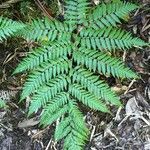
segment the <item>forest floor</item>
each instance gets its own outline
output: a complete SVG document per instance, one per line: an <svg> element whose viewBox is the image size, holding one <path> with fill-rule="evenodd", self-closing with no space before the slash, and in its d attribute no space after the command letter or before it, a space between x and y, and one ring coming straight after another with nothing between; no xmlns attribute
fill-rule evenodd
<svg viewBox="0 0 150 150"><path fill-rule="evenodd" d="M84 112L87 124L91 132L90 138L84 150L150 150L150 48L142 48L144 49L135 48L134 51L129 51L122 56L128 66L129 66L141 76L141 79L129 81L130 80L123 81L123 83L113 78L109 78L108 81L113 90L119 94L124 106L123 108L116 108L112 107L112 115L89 111ZM22 104L18 103L19 96L24 81L26 77L26 74L20 74L16 76L11 75L13 71L21 59L26 55L28 48L33 43L27 43L23 41L18 41L18 39L10 39L4 43L0 43L0 97L4 99L9 107L7 110L0 110L0 150L62 150L62 142L55 143L53 139L53 136L55 125L53 125L44 129L38 127L39 120L38 116L28 119L26 114L28 105L28 98L26 103ZM141 0L140 3L142 7L132 14L130 20L123 27L137 36L150 43L150 0ZM8 9L12 10L11 17L19 18L20 16L14 8L18 8L18 4L7 9L7 11L2 10L0 13L7 16ZM25 15L27 10L22 10ZM16 43L20 43L19 47ZM33 16L34 12L31 11Z"/></svg>

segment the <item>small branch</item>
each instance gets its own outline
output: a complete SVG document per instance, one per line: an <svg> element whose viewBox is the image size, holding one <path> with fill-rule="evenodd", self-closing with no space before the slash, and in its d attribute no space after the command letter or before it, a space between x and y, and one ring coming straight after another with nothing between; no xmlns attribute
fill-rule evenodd
<svg viewBox="0 0 150 150"><path fill-rule="evenodd" d="M53 18L49 12L48 14L48 12L45 8L40 1L41 0L34 0L37 5L41 10L48 18L53 19Z"/></svg>
<svg viewBox="0 0 150 150"><path fill-rule="evenodd" d="M134 78L129 85L127 89L124 93L124 95L127 94L130 89L136 80Z"/></svg>
<svg viewBox="0 0 150 150"><path fill-rule="evenodd" d="M50 146L52 140L51 138L45 150L48 150Z"/></svg>

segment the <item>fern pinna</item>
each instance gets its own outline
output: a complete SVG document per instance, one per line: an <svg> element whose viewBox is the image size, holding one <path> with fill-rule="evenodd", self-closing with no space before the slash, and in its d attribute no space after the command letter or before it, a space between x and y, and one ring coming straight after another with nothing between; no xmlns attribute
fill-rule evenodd
<svg viewBox="0 0 150 150"><path fill-rule="evenodd" d="M3 108L7 107L6 106L5 102L0 98L0 109Z"/></svg>
<svg viewBox="0 0 150 150"><path fill-rule="evenodd" d="M54 19L50 20L47 18L34 20L30 23L21 25L21 29L19 24L15 35L21 36L29 40L38 41L41 46L35 49L19 64L14 73L22 72L26 70L30 71L29 75L24 85L21 100L24 100L27 96L31 95L32 99L30 103L29 114L30 115L43 107L43 110L41 116L41 125L45 126L50 125L59 118L59 123L56 128L55 133L55 139L57 140L64 139L64 150L81 150L88 139L89 132L84 121L83 116L78 105L82 103L92 109L98 111L109 113L108 103L118 106L122 105L119 98L101 78L103 74L107 77L112 76L116 78L137 78L137 75L128 68L124 64L121 60L113 56L113 53L117 50L121 51L126 50L135 46L140 47L147 44L139 38L135 38L129 33L119 28L118 27L122 20L125 20L127 15L137 7L135 4L119 2L104 3L93 8L89 8L92 6L87 0L65 0L64 15L64 21L62 22ZM4 31L0 31L2 38L11 33L11 29L8 28L8 33Z"/></svg>

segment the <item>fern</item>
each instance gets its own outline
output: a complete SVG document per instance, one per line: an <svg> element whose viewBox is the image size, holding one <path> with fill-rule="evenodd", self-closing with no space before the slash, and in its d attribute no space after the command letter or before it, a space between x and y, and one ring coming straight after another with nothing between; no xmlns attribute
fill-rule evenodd
<svg viewBox="0 0 150 150"><path fill-rule="evenodd" d="M25 26L25 24L13 21L10 19L5 18L1 16L0 17L0 41L1 41L12 35L18 31L24 28Z"/></svg>
<svg viewBox="0 0 150 150"><path fill-rule="evenodd" d="M113 26L117 26L118 23L121 23L121 19L124 19L125 21L125 18L129 13L130 12L135 9L138 8L135 4L133 4L126 2L122 3L124 2L119 2L117 3L103 4L96 7L91 14L87 17L88 27L90 27L96 29L107 27Z"/></svg>
<svg viewBox="0 0 150 150"><path fill-rule="evenodd" d="M6 106L5 102L1 99L0 100L0 108L2 108L6 107Z"/></svg>
<svg viewBox="0 0 150 150"><path fill-rule="evenodd" d="M111 57L105 53L100 52L95 50L92 51L87 49L85 50L81 49L83 50L78 49L80 50L74 54L74 59L77 63L79 65L85 65L91 71L93 70L94 72L98 71L98 72L103 74L106 75L110 76L111 73L114 77L119 77L123 78L127 77L128 78L132 78L137 77L135 73L134 73L128 68L123 65L123 62L122 62L118 59L114 57ZM81 57L82 56L84 57Z"/></svg>
<svg viewBox="0 0 150 150"><path fill-rule="evenodd" d="M64 23L54 19L50 20L46 18L33 20L32 22L24 25L25 27L20 30L20 23L14 28L17 30L13 30L14 26L12 28L13 32L12 33L7 25L5 31L0 36L4 38L8 35L7 32L24 38L30 40L38 41L41 46L35 49L19 64L14 73L19 73L25 71L30 71L29 75L24 85L21 100L23 100L28 96L32 97L30 104L28 115L35 113L42 108L43 110L41 114L41 125L46 126L51 124L59 118L59 122L54 135L56 140L64 139L64 150L70 150L74 149L78 150L82 149L88 139L89 132L87 128L78 104L81 103L96 111L100 111L106 113L110 113L109 104L120 106L122 105L119 98L101 78L103 75L107 77L112 76L123 79L126 78L138 78L138 75L132 71L119 59L113 56L114 52L118 50L121 51L135 47L141 47L147 44L139 38L133 37L131 33L125 31L118 27L122 20L126 20L126 16L133 10L137 8L137 6L131 3L113 2L107 4L103 4L93 9L90 8L90 3L86 0L65 0L64 17L65 18ZM3 18L2 24L7 24L8 20Z"/></svg>
<svg viewBox="0 0 150 150"><path fill-rule="evenodd" d="M88 91L92 93L98 97L101 97L99 98L103 99L107 102L109 102L113 104L119 106L117 105L121 105L121 104L118 97L116 96L114 92L110 90L109 86L99 79L99 77L95 75L86 69L78 67L75 71L73 75L73 83L77 83L81 85L84 89L88 89Z"/></svg>
<svg viewBox="0 0 150 150"><path fill-rule="evenodd" d="M83 87L77 84L73 84L70 88L70 93L76 98L84 104L90 107L90 108L104 112L108 112L108 108L93 94L89 92L84 89L83 88Z"/></svg>
<svg viewBox="0 0 150 150"><path fill-rule="evenodd" d="M59 22L60 21L54 20L49 20L48 18L44 18L44 20L39 19L35 20L33 20L31 24L27 24L26 28L19 32L19 35L29 40L35 40L39 41L44 40L53 41L57 40L64 41L70 41L71 37L71 32L73 29L73 28L68 26L67 24Z"/></svg>
<svg viewBox="0 0 150 150"><path fill-rule="evenodd" d="M58 73L59 74L68 73L69 71L69 62L62 58L59 58L59 59L55 61L56 60L52 60L50 61L45 63L45 62L40 65L42 66L40 66L30 74L28 79L27 80L23 89L24 89L21 97L21 100L25 98L25 97L29 95L45 83L48 82L49 82L50 79L55 78L54 81L55 79L58 80L54 77L56 77Z"/></svg>
<svg viewBox="0 0 150 150"><path fill-rule="evenodd" d="M39 48L38 48L34 50L33 51L33 52L29 54L27 58L24 59L24 61L22 61L16 69L14 73L22 72L26 70L31 70L36 67L40 65L43 61L46 62L48 62L48 60L54 59L54 60L65 56L66 58L68 54L70 56L72 52L72 48L71 44L65 41L58 41L60 42L56 42L48 43L48 45L44 45Z"/></svg>
<svg viewBox="0 0 150 150"><path fill-rule="evenodd" d="M73 27L77 25L78 24L82 24L85 20L87 12L88 12L89 4L87 1L88 0L73 0L75 1L70 0L66 0L65 3L66 3L65 8L65 12L64 16L65 18L65 22L70 25L71 23L72 27Z"/></svg>
<svg viewBox="0 0 150 150"><path fill-rule="evenodd" d="M113 50L118 49L122 50L131 48L133 46L139 46L139 47L144 45L144 42L140 39L131 37L131 33L128 33L123 30L111 27L104 27L106 28L99 29L95 31L96 30L89 28L91 29L83 29L80 33L81 38L80 39L81 46L85 46L90 49L96 49L112 51Z"/></svg>

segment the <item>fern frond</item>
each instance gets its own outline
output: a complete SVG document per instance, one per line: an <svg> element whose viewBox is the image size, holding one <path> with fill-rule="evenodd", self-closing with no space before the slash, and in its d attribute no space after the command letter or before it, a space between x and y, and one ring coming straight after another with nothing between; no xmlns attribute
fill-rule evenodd
<svg viewBox="0 0 150 150"><path fill-rule="evenodd" d="M56 111L52 113L49 112L49 106L45 111L44 113L43 113L41 118L42 124L43 125L45 126L50 125L54 122L64 114L68 111L68 105L67 104L65 105L64 106L60 108Z"/></svg>
<svg viewBox="0 0 150 150"><path fill-rule="evenodd" d="M101 28L112 26L117 26L117 23L121 23L121 19L124 19L125 21L125 17L132 11L137 8L139 7L134 4L128 2L112 3L114 2L106 4L103 3L102 5L98 5L96 9L95 8L91 14L89 14L88 19L88 25L86 22L86 25L90 28L98 29Z"/></svg>
<svg viewBox="0 0 150 150"><path fill-rule="evenodd" d="M25 71L26 70L30 70L34 69L34 68L39 66L40 64L44 62L48 62L49 60L58 59L60 57L68 57L66 56L71 55L72 49L72 47L70 43L65 41L61 41L59 42L55 42L51 43L47 46L44 46L44 45L41 47L36 49L27 56L28 57L24 59L15 70L13 74L14 74Z"/></svg>
<svg viewBox="0 0 150 150"><path fill-rule="evenodd" d="M55 61L54 60L43 64L34 71L29 76L25 84L24 83L23 91L21 96L21 100L22 100L26 97L28 96L41 86L45 83L48 82L49 82L49 80L56 77L57 75L67 73L69 70L70 65L69 62L62 58L59 59Z"/></svg>
<svg viewBox="0 0 150 150"><path fill-rule="evenodd" d="M1 99L0 100L0 108L2 108L6 107L6 106L5 102Z"/></svg>
<svg viewBox="0 0 150 150"><path fill-rule="evenodd" d="M43 20L39 19L33 20L31 24L29 24L25 30L21 30L23 31L19 34L21 35L26 39L41 41L53 41L57 39L57 40L64 41L62 40L68 41L66 40L70 41L71 35L70 33L72 30L73 29L66 24L64 22L63 24L60 22L56 20L50 20L47 18L46 18Z"/></svg>
<svg viewBox="0 0 150 150"><path fill-rule="evenodd" d="M117 95L112 91L111 90L109 86L99 79L99 76L96 76L92 73L86 69L80 68L78 67L75 71L73 75L73 82L76 83L76 81L79 85L80 83L86 90L86 88L92 93L96 96L107 101L108 102L112 103L114 105L121 106L120 100L119 99Z"/></svg>
<svg viewBox="0 0 150 150"><path fill-rule="evenodd" d="M78 24L82 24L85 20L87 12L89 7L89 2L88 4L87 0L73 0L75 1L70 0L66 0L65 3L65 12L64 16L65 18L65 22L72 25L73 26Z"/></svg>
<svg viewBox="0 0 150 150"><path fill-rule="evenodd" d="M87 139L88 134L88 130L83 120L83 116L79 110L78 109L77 105L74 100L70 100L69 102L70 103L66 105L68 99L68 95L66 101L62 100L61 96L57 99L54 100L57 102L52 102L48 108L48 106L46 107L41 119L41 124L50 124L57 120L56 119L61 117L63 113L64 114L67 113L68 115L68 117L64 118L57 127L55 133L55 138L58 140L64 137L65 143L64 148L67 149L71 149L74 147L80 148L81 149ZM59 103L58 104L56 109L55 103ZM63 109L62 107L63 105Z"/></svg>
<svg viewBox="0 0 150 150"><path fill-rule="evenodd" d="M87 139L89 132L84 122L82 113L79 110L77 106L77 102L76 104L75 100L71 99L69 102L69 116L71 120L70 122L70 126L71 130L65 138L64 141L64 149L69 150L71 150L75 148L78 150L81 150Z"/></svg>
<svg viewBox="0 0 150 150"><path fill-rule="evenodd" d="M69 110L70 118L71 116L73 123L74 121L74 127L78 128L77 127L80 129L84 129L82 130L87 136L88 132L87 133L88 130L83 119L83 115L79 109L77 104L76 100L72 99L70 99L69 104Z"/></svg>
<svg viewBox="0 0 150 150"><path fill-rule="evenodd" d="M44 112L43 112L41 120L41 124L47 125L53 123L58 117L55 119L53 118L55 118L54 114L55 112L59 112L59 110L67 104L69 97L69 95L68 94L63 92L64 93L60 93L55 96L50 102L49 100L49 104L44 108ZM66 109L64 109L65 112L68 111L67 106Z"/></svg>
<svg viewBox="0 0 150 150"><path fill-rule="evenodd" d="M109 112L109 111L106 105L104 105L102 101L101 101L93 94L87 91L81 86L78 84L72 84L74 85L70 86L70 89L69 89L72 96L73 96L83 103L84 104L92 109L93 109L104 112Z"/></svg>
<svg viewBox="0 0 150 150"><path fill-rule="evenodd" d="M43 86L41 86L41 88L37 90L37 92L33 95L31 103L29 109L29 115L36 111L43 106L46 105L47 102L52 99L59 93L65 90L67 86L67 82L68 82L66 78L66 76L62 76L64 75L60 76L59 76L49 81L50 82Z"/></svg>
<svg viewBox="0 0 150 150"><path fill-rule="evenodd" d="M68 135L71 131L70 122L71 124L71 118L69 117L67 117L61 120L61 121L56 128L54 138L55 136L55 140L60 141L58 140L62 139Z"/></svg>
<svg viewBox="0 0 150 150"><path fill-rule="evenodd" d="M96 72L97 71L107 76L113 75L114 77L123 78L137 78L137 75L128 68L124 66L123 62L118 59L114 57L112 57L105 53L94 50L90 50L84 49L81 48L80 50L75 52L74 55L74 59L77 63L79 65L84 65L92 71Z"/></svg>
<svg viewBox="0 0 150 150"><path fill-rule="evenodd" d="M105 28L97 30L89 29L85 29L81 30L80 35L81 37L80 42L82 47L86 47L90 49L94 49L107 50L111 51L116 49L120 49L122 50L132 48L133 46L140 47L148 44L145 43L145 42L138 38L133 38L131 35L131 33L126 32L123 30L115 28L109 27L110 28Z"/></svg>
<svg viewBox="0 0 150 150"><path fill-rule="evenodd" d="M84 143L78 143L81 142L80 138L76 137L73 133L70 133L70 135L69 133L64 141L64 149L66 150L70 150L74 149L79 150L83 150L83 148L82 147L86 144Z"/></svg>
<svg viewBox="0 0 150 150"><path fill-rule="evenodd" d="M0 41L1 41L7 38L7 37L11 37L9 36L13 35L18 31L26 27L26 25L20 22L17 22L7 18L5 18L1 16L0 17Z"/></svg>

